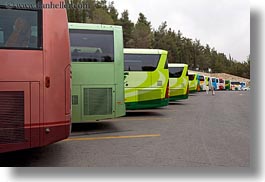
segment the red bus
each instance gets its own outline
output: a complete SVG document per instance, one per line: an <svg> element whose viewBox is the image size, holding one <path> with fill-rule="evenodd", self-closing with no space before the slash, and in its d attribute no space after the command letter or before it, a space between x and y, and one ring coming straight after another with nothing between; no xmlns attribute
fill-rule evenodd
<svg viewBox="0 0 265 182"><path fill-rule="evenodd" d="M67 14L65 9L53 9L37 8L37 5L52 3L58 4L63 0L1 0L0 5L0 153L43 146L59 141L68 137L70 133L71 115L71 94L70 90L71 78L70 52Z"/></svg>

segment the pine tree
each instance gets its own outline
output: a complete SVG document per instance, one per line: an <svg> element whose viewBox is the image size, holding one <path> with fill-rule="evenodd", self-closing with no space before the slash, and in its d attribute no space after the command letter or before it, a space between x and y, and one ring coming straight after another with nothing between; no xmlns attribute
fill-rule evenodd
<svg viewBox="0 0 265 182"><path fill-rule="evenodd" d="M144 14L140 13L139 16L138 20L136 24L132 33L133 41L131 42L134 47L139 48L151 48L152 40L152 34L151 27L151 23L147 21L146 16L145 18Z"/></svg>
<svg viewBox="0 0 265 182"><path fill-rule="evenodd" d="M123 27L124 47L128 48L133 47L133 42L132 44L133 40L132 34L134 27L134 23L129 19L129 15L128 10L124 10L121 15L121 17L118 21L117 24Z"/></svg>

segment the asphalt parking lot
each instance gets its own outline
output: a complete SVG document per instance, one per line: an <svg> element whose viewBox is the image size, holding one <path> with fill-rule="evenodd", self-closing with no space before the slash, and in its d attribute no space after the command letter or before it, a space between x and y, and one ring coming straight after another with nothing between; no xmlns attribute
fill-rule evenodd
<svg viewBox="0 0 265 182"><path fill-rule="evenodd" d="M140 166L145 167L162 167L160 166L179 167L216 166L233 167L248 167L250 164L250 91L223 91L221 92L216 92L216 96L208 95L204 92L197 93L189 95L189 99L171 103L167 107L156 109L128 111L125 117L101 121L97 123L77 124L73 125L73 130L71 136L66 140L41 148L8 153L0 155L0 162L1 166L32 166L63 167L67 166L72 167L136 167Z"/></svg>

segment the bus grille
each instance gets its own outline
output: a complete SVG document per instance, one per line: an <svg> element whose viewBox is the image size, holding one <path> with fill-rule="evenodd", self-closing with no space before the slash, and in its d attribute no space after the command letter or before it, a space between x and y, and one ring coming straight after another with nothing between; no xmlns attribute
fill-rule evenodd
<svg viewBox="0 0 265 182"><path fill-rule="evenodd" d="M0 91L0 144L15 143L23 142L25 140L24 127L24 92L22 91Z"/></svg>
<svg viewBox="0 0 265 182"><path fill-rule="evenodd" d="M112 115L112 89L110 88L84 88L84 115Z"/></svg>

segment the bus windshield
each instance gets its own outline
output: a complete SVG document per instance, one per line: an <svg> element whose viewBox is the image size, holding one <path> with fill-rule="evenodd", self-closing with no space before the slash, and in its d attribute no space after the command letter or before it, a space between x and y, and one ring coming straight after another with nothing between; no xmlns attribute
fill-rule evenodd
<svg viewBox="0 0 265 182"><path fill-rule="evenodd" d="M124 67L125 66L124 70L127 71L152 71L156 70L157 66L160 59L160 54L125 54L124 57L125 63Z"/></svg>
<svg viewBox="0 0 265 182"><path fill-rule="evenodd" d="M232 85L240 85L240 82L231 82Z"/></svg>
<svg viewBox="0 0 265 182"><path fill-rule="evenodd" d="M200 81L204 81L204 76L200 76L199 79Z"/></svg>
<svg viewBox="0 0 265 182"><path fill-rule="evenodd" d="M114 62L114 38L113 31L107 31L85 30L72 30L74 29L70 30L71 52L72 58L72 62Z"/></svg>
<svg viewBox="0 0 265 182"><path fill-rule="evenodd" d="M169 67L169 77L172 78L177 78L181 77L184 67Z"/></svg>
<svg viewBox="0 0 265 182"><path fill-rule="evenodd" d="M190 81L194 80L195 76L196 75L189 75L188 74L189 78Z"/></svg>

